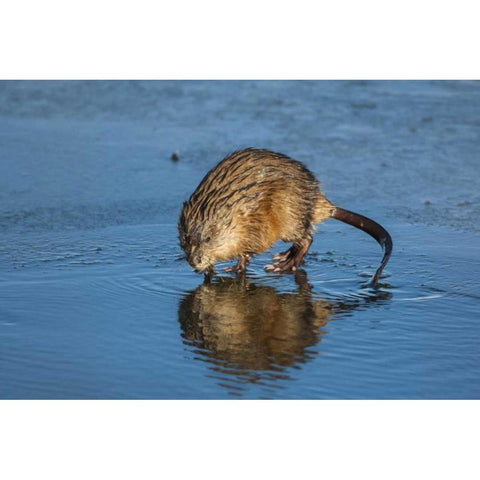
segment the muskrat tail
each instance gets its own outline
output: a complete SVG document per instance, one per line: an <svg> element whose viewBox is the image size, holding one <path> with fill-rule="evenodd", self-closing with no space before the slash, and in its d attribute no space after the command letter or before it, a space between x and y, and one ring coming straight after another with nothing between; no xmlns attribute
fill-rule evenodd
<svg viewBox="0 0 480 480"><path fill-rule="evenodd" d="M331 217L353 226L364 231L376 239L378 243L382 246L384 253L382 261L371 280L370 284L372 287L376 287L379 278L391 255L393 244L390 234L379 224L372 220L364 216L344 209L336 206L329 211Z"/></svg>

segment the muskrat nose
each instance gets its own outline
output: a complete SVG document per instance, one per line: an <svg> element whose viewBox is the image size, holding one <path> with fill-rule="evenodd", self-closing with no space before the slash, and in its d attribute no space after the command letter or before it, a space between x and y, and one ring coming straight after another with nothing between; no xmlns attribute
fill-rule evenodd
<svg viewBox="0 0 480 480"><path fill-rule="evenodd" d="M200 264L202 263L202 259L200 254L198 253L190 252L190 254L187 259L191 266L195 268Z"/></svg>

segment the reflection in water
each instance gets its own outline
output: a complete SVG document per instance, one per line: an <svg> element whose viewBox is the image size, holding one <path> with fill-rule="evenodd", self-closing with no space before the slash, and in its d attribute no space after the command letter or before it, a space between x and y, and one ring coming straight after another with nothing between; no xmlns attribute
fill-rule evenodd
<svg viewBox="0 0 480 480"><path fill-rule="evenodd" d="M336 299L324 299L312 296L305 272L301 271L294 276L299 289L293 293L279 293L274 287L253 284L246 276L230 277L216 277L213 281L202 284L183 298L179 306L179 320L185 341L199 355L195 358L210 363L220 384L232 395L240 397L250 382L266 386L266 396L270 388L281 388L277 380L290 378L285 371L287 367L296 367L312 358L316 352L309 348L317 344L326 333L323 328L332 317L337 318L340 313L356 309L370 302L390 298L390 293L378 291L374 294Z"/></svg>

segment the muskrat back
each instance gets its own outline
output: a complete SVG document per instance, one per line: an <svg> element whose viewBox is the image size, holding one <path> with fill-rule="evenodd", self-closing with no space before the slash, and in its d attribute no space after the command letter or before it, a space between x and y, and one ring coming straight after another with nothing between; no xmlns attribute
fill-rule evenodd
<svg viewBox="0 0 480 480"><path fill-rule="evenodd" d="M294 271L298 268L312 241L313 224L329 218L336 218L366 231L380 242L385 250L384 258L373 280L375 284L390 255L392 244L390 236L380 225L365 217L336 207L321 193L318 180L303 164L284 155L266 150L249 148L229 155L208 172L188 201L184 203L178 226L181 246L185 252L187 260L197 272L213 273L213 264L218 261L238 258L238 264L225 270L239 272L244 270L252 255L265 251L277 241L292 242L292 248L275 256L273 264L265 267L267 271L282 272Z"/></svg>

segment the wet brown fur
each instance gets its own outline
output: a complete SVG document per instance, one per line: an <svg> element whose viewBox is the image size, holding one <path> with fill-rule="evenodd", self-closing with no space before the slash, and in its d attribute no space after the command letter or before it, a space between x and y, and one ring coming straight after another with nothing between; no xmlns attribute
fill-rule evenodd
<svg viewBox="0 0 480 480"><path fill-rule="evenodd" d="M311 172L302 164L282 154L260 149L249 149L236 152L228 156L208 172L188 201L184 203L178 226L181 246L185 252L190 265L198 271L212 272L214 262L238 258L238 264L227 271L243 271L252 256L268 249L279 239L293 244L290 249L274 257L274 264L266 267L267 271L296 271L312 241L313 224L335 216L336 207L327 200L320 191L319 183ZM338 218L360 228L365 228L342 218Z"/></svg>

